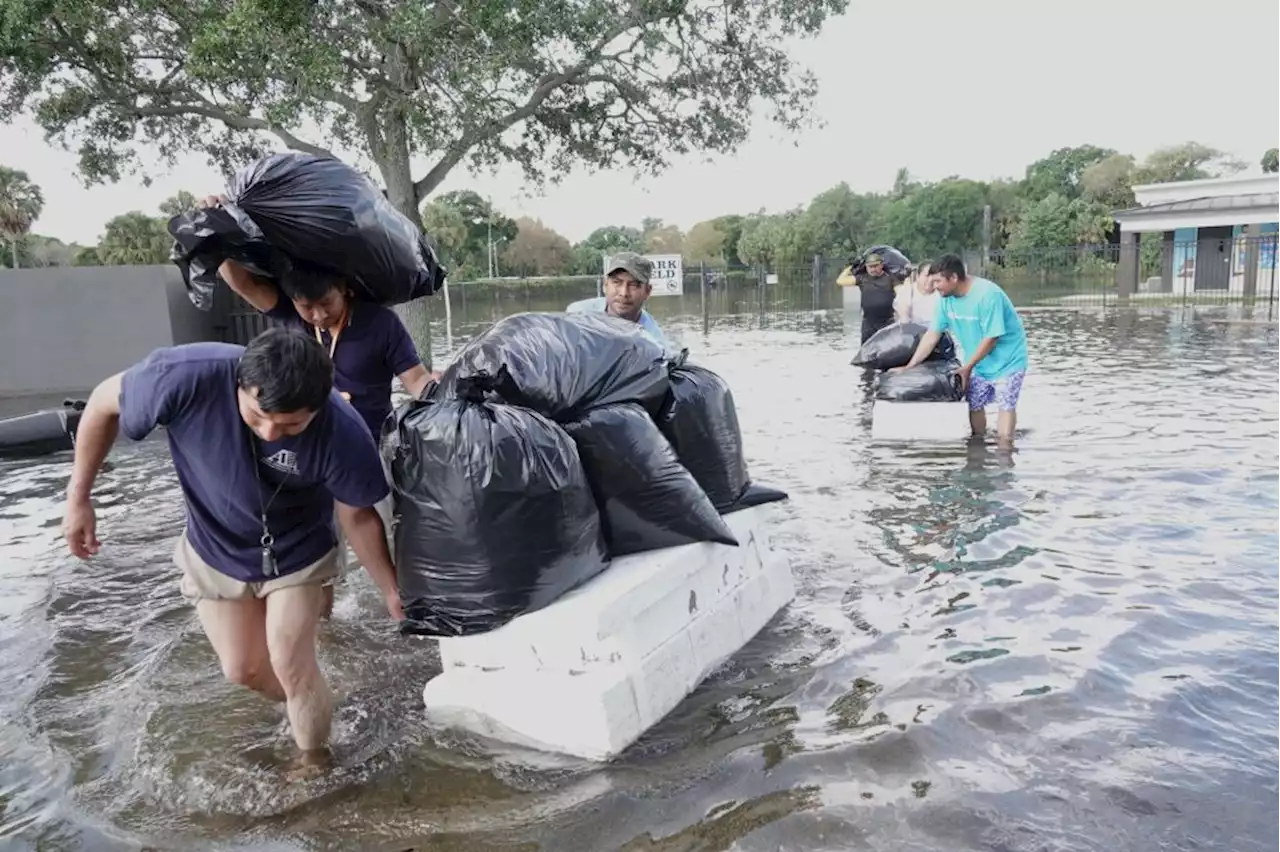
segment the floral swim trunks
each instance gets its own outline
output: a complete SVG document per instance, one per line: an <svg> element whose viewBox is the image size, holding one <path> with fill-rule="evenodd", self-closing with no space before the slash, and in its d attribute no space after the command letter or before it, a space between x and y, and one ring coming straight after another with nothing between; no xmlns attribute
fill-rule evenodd
<svg viewBox="0 0 1280 852"><path fill-rule="evenodd" d="M981 411L994 402L1001 412L1016 410L1026 371L1017 370L993 381L971 374L967 396L970 411Z"/></svg>

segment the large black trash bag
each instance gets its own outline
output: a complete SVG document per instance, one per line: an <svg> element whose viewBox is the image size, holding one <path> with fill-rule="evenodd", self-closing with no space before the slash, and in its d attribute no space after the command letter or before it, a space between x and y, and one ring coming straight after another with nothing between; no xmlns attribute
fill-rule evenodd
<svg viewBox="0 0 1280 852"><path fill-rule="evenodd" d="M743 444L732 393L724 380L712 371L687 363L687 349L670 366L671 389L657 422L681 463L687 468L718 510L724 512L741 497L750 483L743 450Z"/></svg>
<svg viewBox="0 0 1280 852"><path fill-rule="evenodd" d="M852 273L856 275L866 273L866 257L871 254L878 254L882 259L885 270L893 276L904 277L910 273L911 263L905 255L894 247L886 245L877 245L869 248L854 257L850 264Z"/></svg>
<svg viewBox="0 0 1280 852"><path fill-rule="evenodd" d="M706 494L682 464L647 412L637 404L627 403L598 407L586 412L580 420L565 424L565 430L573 438L599 505L610 554L616 556L703 541L736 546L738 542Z"/></svg>
<svg viewBox="0 0 1280 852"><path fill-rule="evenodd" d="M178 266L192 302L201 310L210 310L213 305L213 293L220 278L218 270L225 259L234 259L258 277L275 280L287 265L288 260L262 240L249 238L229 212L220 208L209 208L176 215L169 220L168 229L174 240L170 259Z"/></svg>
<svg viewBox="0 0 1280 852"><path fill-rule="evenodd" d="M921 339L928 331L926 326L914 323L894 323L873 334L861 347L851 363L855 365L884 370L907 365L915 352ZM928 360L950 361L955 357L954 345L949 335L943 333Z"/></svg>
<svg viewBox="0 0 1280 852"><path fill-rule="evenodd" d="M957 372L960 367L959 361L927 361L905 370L881 373L878 379L875 395L876 399L901 402L918 401L933 401L944 402L959 401L964 398Z"/></svg>
<svg viewBox="0 0 1280 852"><path fill-rule="evenodd" d="M168 227L175 240L174 259L189 277L193 301L200 305L215 282L219 251L236 260L256 260L255 254L270 250L349 279L360 299L393 305L433 294L440 288L446 275L426 237L367 177L337 159L293 152L269 155L236 173L227 186L228 202L221 212L200 210L173 218ZM278 268L259 268L258 273L278 273ZM224 216L233 220L240 233L231 230Z"/></svg>
<svg viewBox="0 0 1280 852"><path fill-rule="evenodd" d="M406 616L402 633L442 636L472 635L495 629L519 615L540 609L606 568L608 559L598 509L574 442L555 424L528 409L463 399L445 400L438 398L405 402L384 425L383 452L390 466L399 520L395 535L397 576Z"/></svg>
<svg viewBox="0 0 1280 852"><path fill-rule="evenodd" d="M764 486L753 485L748 475L741 433L732 394L725 380L710 370L689 364L687 348L670 365L671 388L667 401L657 419L660 430L669 441L679 460L690 472L720 513L727 514L741 509L787 499L787 493Z"/></svg>
<svg viewBox="0 0 1280 852"><path fill-rule="evenodd" d="M656 415L670 387L664 350L634 323L602 314L523 313L500 320L465 346L441 377L444 395L452 396L459 381L464 379L496 395L502 401L530 408L557 421L573 420L594 406L634 401Z"/></svg>

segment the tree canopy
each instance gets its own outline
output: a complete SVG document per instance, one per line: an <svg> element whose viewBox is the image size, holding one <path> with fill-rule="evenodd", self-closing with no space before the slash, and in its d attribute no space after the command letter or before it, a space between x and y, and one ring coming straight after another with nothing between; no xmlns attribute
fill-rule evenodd
<svg viewBox="0 0 1280 852"><path fill-rule="evenodd" d="M19 264L19 240L29 233L33 224L43 210L44 200L40 187L33 183L26 172L0 166L0 233L7 241L10 254L10 265L15 269Z"/></svg>
<svg viewBox="0 0 1280 852"><path fill-rule="evenodd" d="M792 131L807 124L816 80L788 56L787 43L817 34L827 19L844 11L848 0L578 0L574 2L460 0L162 0L0 0L0 118L30 109L51 137L78 149L81 175L88 181L111 180L146 167L140 143L155 147L165 159L196 150L227 172L265 151L265 133L292 149L324 154L336 146L375 163L392 202L410 216L454 168L465 161L477 169L515 162L533 183L563 174L573 165L661 170L675 154L732 151L746 140L756 107L764 105L772 119ZM430 161L425 171L413 172L414 158Z"/></svg>

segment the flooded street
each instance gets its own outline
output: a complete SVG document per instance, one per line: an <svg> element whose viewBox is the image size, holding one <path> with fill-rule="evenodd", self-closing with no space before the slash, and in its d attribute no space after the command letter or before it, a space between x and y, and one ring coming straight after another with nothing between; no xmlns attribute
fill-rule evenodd
<svg viewBox="0 0 1280 852"><path fill-rule="evenodd" d="M0 850L445 850L675 852L873 850L1275 850L1278 810L1277 325L1235 321L1239 308L1026 312L1032 367L1023 392L1017 453L1008 458L981 444L873 444L861 371L850 366L858 323L837 309L778 317L716 316L705 339L698 319L663 319L699 363L720 372L735 390L752 476L792 494L775 510L774 545L791 559L799 595L757 638L613 765L597 766L429 733L421 723L421 687L439 668L431 642L400 638L363 574L341 587L334 617L322 632L322 662L338 694L334 774L310 785L284 785L280 768L290 752L282 710L224 682L192 611L180 598L170 555L184 512L163 439L117 446L97 491L103 554L90 564L71 559L57 536L70 458L0 465ZM454 316L455 346L476 328Z"/></svg>

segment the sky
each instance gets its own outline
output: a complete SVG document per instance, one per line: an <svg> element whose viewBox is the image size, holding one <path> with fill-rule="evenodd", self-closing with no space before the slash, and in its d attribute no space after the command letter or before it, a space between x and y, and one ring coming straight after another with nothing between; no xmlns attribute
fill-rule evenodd
<svg viewBox="0 0 1280 852"><path fill-rule="evenodd" d="M684 228L723 214L791 210L842 180L858 192L887 191L898 168L906 166L916 179L1020 177L1027 165L1057 148L1089 143L1141 156L1159 147L1194 140L1237 155L1255 171L1264 151L1280 142L1280 5L1274 0L1244 0L1225 11L1187 0L1076 0L1068 4L1011 0L851 0L847 13L828 22L821 36L793 52L818 77L821 88L813 107L825 126L790 136L762 119L754 136L732 157L686 157L660 176L638 178L628 170L595 173L577 170L543 192L529 192L517 168L475 175L457 168L437 192L469 188L489 197L505 215L537 218L576 242L603 224L632 224L652 216ZM107 219L133 209L155 214L159 203L182 188L199 194L220 190L222 177L197 156L155 173L149 188L136 179L86 189L77 179L75 155L47 143L33 121L20 119L0 129L0 163L23 170L43 189L47 205L33 232L83 244L95 244Z"/></svg>

